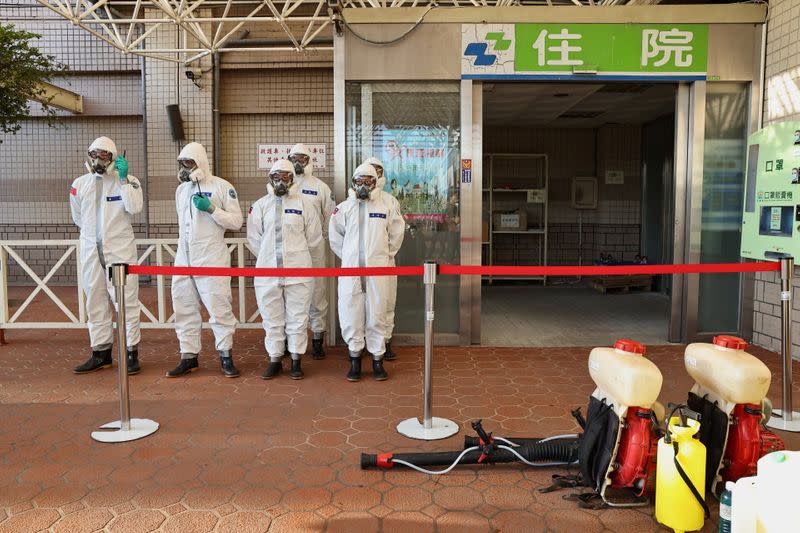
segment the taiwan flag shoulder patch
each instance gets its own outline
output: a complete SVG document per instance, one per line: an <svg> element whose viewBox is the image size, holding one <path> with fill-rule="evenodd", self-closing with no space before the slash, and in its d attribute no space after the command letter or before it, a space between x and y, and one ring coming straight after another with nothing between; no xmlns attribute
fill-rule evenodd
<svg viewBox="0 0 800 533"><path fill-rule="evenodd" d="M332 214L335 215L339 212L339 208L337 207L334 209Z"/></svg>
<svg viewBox="0 0 800 533"><path fill-rule="evenodd" d="M71 187L70 190L70 194L73 196L77 196L77 189L75 187Z"/></svg>
<svg viewBox="0 0 800 533"><path fill-rule="evenodd" d="M248 212L248 214L251 214L253 210L253 208L254 207L250 206Z"/></svg>

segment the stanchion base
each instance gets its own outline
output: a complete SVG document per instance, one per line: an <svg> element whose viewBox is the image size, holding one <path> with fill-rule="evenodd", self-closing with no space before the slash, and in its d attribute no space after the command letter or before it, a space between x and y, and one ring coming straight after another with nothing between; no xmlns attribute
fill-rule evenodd
<svg viewBox="0 0 800 533"><path fill-rule="evenodd" d="M134 419L130 419L130 430L124 431L120 429L121 425L121 421L115 421L101 426L100 429L106 431L95 431L91 433L91 437L100 442L113 443L133 441L150 435L159 429L159 424L153 420L145 419Z"/></svg>
<svg viewBox="0 0 800 533"><path fill-rule="evenodd" d="M772 412L772 416L766 425L770 428L791 432L800 433L800 412L792 411L792 421L786 421L782 418L780 418L782 411L778 409L774 409Z"/></svg>
<svg viewBox="0 0 800 533"><path fill-rule="evenodd" d="M447 438L459 432L459 426L450 420L436 417L432 417L431 422L431 428L426 429L422 423L416 418L410 418L399 423L397 427L397 431L404 436L415 439L424 440L437 440Z"/></svg>

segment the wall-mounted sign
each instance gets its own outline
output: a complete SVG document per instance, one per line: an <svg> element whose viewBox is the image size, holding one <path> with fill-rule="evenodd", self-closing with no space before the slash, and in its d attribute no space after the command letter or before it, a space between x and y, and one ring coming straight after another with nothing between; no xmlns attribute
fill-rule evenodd
<svg viewBox="0 0 800 533"><path fill-rule="evenodd" d="M763 260L767 252L788 253L796 257L800 254L800 149L800 121L789 121L770 125L751 135L748 140L744 205L741 224L741 253L743 257ZM740 152L746 151L741 147Z"/></svg>
<svg viewBox="0 0 800 533"><path fill-rule="evenodd" d="M294 144L258 144L258 168L268 170L278 159L287 159ZM312 160L313 168L318 169L324 169L326 166L326 144L306 144L312 154Z"/></svg>
<svg viewBox="0 0 800 533"><path fill-rule="evenodd" d="M605 184L614 185L624 185L624 171L607 170L605 173Z"/></svg>
<svg viewBox="0 0 800 533"><path fill-rule="evenodd" d="M462 24L462 79L643 79L667 78L674 80L706 79L708 40L708 26L704 24Z"/></svg>

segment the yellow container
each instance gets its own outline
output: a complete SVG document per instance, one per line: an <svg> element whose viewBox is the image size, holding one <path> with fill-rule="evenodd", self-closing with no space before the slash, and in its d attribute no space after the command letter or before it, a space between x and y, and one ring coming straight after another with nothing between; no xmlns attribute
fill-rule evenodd
<svg viewBox="0 0 800 533"><path fill-rule="evenodd" d="M674 449L672 443L666 443L663 437L658 443L656 486L656 499L655 512L657 521L672 529L677 533L700 530L704 524L704 510L678 472L674 463ZM703 444L692 437L699 431L700 423L692 419L687 420L688 427L681 426L679 417L671 417L669 425L669 430L673 441L678 443L678 460L681 466L701 496L705 499L705 476L706 450Z"/></svg>

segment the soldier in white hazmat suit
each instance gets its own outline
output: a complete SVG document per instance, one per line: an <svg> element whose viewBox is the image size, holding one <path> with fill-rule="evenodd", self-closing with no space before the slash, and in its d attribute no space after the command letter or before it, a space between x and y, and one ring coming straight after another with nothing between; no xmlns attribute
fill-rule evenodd
<svg viewBox="0 0 800 533"><path fill-rule="evenodd" d="M311 202L320 219L323 243L328 241L328 226L330 217L335 205L334 199L330 188L322 181L313 175L312 153L306 145L298 142L290 151L289 160L293 163L295 171L295 186L301 194ZM311 303L309 311L310 327L312 331L312 358L317 359L325 358L324 339L328 309L328 298L327 294L328 278L313 278L313 290ZM327 249L324 245L312 250L312 267L317 268L327 267Z"/></svg>
<svg viewBox="0 0 800 533"><path fill-rule="evenodd" d="M70 190L70 205L73 221L80 229L80 269L86 301L88 325L92 355L87 361L74 369L74 373L83 374L110 367L113 338L112 313L109 307L109 294L115 303L115 292L108 275L107 267L114 263L136 264L138 259L134 233L131 225L133 217L143 209L143 195L139 180L128 173L128 162L118 153L115 143L107 137L98 137L88 148L90 172L74 180ZM129 375L139 373L138 346L140 339L140 303L138 297L138 275L129 275L126 280L125 301L127 344L127 363Z"/></svg>
<svg viewBox="0 0 800 533"><path fill-rule="evenodd" d="M331 249L342 260L342 267L382 267L391 266L403 240L405 224L401 212L376 189L377 175L373 165L362 164L354 172L352 187L347 200L338 205L331 218L329 232ZM393 299L389 293L396 287L384 276L354 277L344 276L338 279L338 309L343 338L348 344L351 367L347 375L348 381L359 381L361 374L361 352L365 346L373 357L373 377L377 380L384 380L388 377L383 365L386 337L387 306Z"/></svg>
<svg viewBox="0 0 800 533"><path fill-rule="evenodd" d="M267 194L252 205L247 223L247 238L251 248L257 255L256 266L260 268L311 268L313 252L323 246L320 218L312 201L300 192L294 181L295 176L293 164L287 160L278 160L270 170ZM265 344L270 363L261 378L270 380L282 371L281 360L286 344L291 355L292 363L290 375L291 379L302 379L301 358L307 347L308 310L311 299L313 281L312 277L256 277L254 281L257 302L262 318L265 331Z"/></svg>
<svg viewBox="0 0 800 533"><path fill-rule="evenodd" d="M389 299L387 303L386 332L386 349L384 355L384 360L391 361L396 359L396 355L393 351L391 345L391 341L395 324L395 316L397 285L397 276L388 277L389 283L393 285L388 291ZM393 205L396 210L402 213L399 202L396 197L385 191L386 179L383 164L380 160L374 157L370 157L364 163L370 164L376 169L377 178L376 189L382 193L385 200ZM396 266L393 258L390 266Z"/></svg>
<svg viewBox="0 0 800 533"><path fill-rule="evenodd" d="M176 191L176 205L179 227L179 242L174 266L209 267L230 267L230 255L224 240L225 230L237 231L242 227L243 219L235 188L227 181L212 175L205 147L193 141L184 147L178 158L180 165L178 176L180 183ZM167 372L167 377L176 377L190 373L198 368L198 355L201 349L200 337L202 322L200 306L201 302L208 312L220 359L222 373L227 377L237 377L239 373L232 361L232 349L236 320L232 310L230 277L194 276L173 276L171 291L175 314L176 332L180 345L181 359L176 368Z"/></svg>

